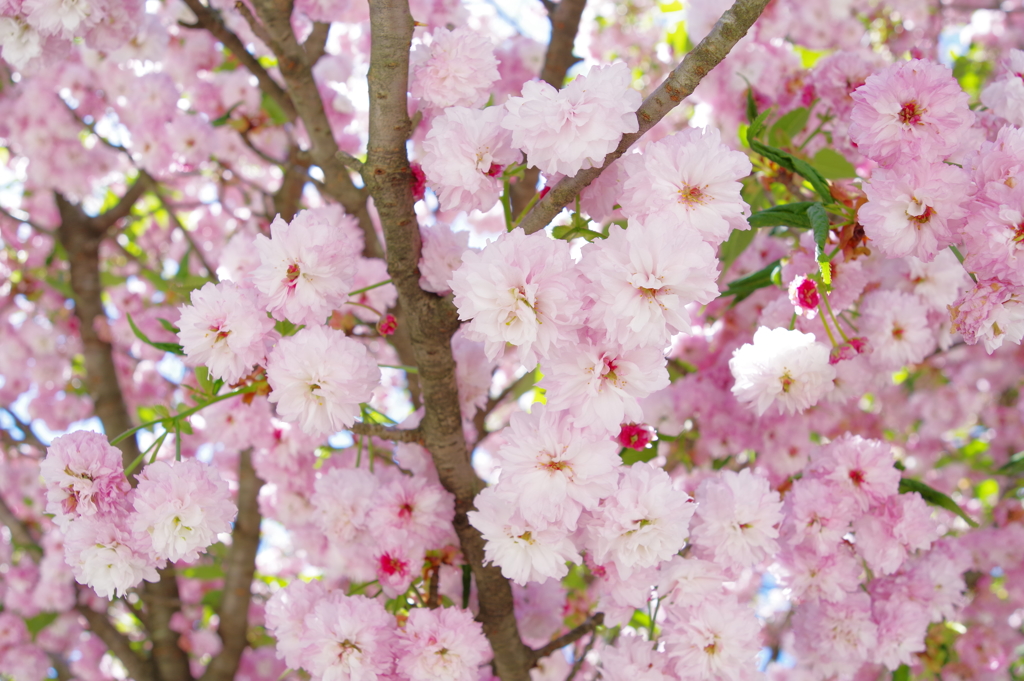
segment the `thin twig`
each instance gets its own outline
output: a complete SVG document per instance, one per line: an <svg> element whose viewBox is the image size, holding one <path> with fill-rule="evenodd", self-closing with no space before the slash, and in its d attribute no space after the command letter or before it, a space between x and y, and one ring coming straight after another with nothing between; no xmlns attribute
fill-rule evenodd
<svg viewBox="0 0 1024 681"><path fill-rule="evenodd" d="M395 442L422 443L423 436L419 429L397 429L374 423L359 422L352 425L351 431L356 434L370 436Z"/></svg>
<svg viewBox="0 0 1024 681"><path fill-rule="evenodd" d="M118 658L128 672L129 676L136 681L159 681L153 660L141 657L132 647L131 641L113 626L106 613L100 613L95 611L83 604L77 604L75 610L84 617L89 626L89 630L103 642L114 656ZM77 587L80 592L84 589Z"/></svg>
<svg viewBox="0 0 1024 681"><path fill-rule="evenodd" d="M330 23L322 22L315 22L312 31L303 45L307 66L313 67L326 52L326 44L330 29Z"/></svg>
<svg viewBox="0 0 1024 681"><path fill-rule="evenodd" d="M11 538L14 544L20 547L32 549L29 553L34 561L38 562L44 552L32 535L28 528L13 512L0 494L0 524L7 526L11 534Z"/></svg>
<svg viewBox="0 0 1024 681"><path fill-rule="evenodd" d="M582 667L587 655L593 647L596 641L597 633L594 632L582 651L575 660L572 668L564 681L572 681Z"/></svg>
<svg viewBox="0 0 1024 681"><path fill-rule="evenodd" d="M45 228L33 222L27 218L23 219L15 216L1 206L0 207L0 215L18 223L28 224L32 229L36 231L51 237L55 236L55 231L51 229Z"/></svg>
<svg viewBox="0 0 1024 681"><path fill-rule="evenodd" d="M347 152L339 149L334 156L343 163L347 167L357 172L362 172L363 166L363 162L358 159Z"/></svg>
<svg viewBox="0 0 1024 681"><path fill-rule="evenodd" d="M266 29L254 15L246 4L240 0L235 3L235 9L241 14L248 24L254 35L269 48L276 53L278 50L271 38Z"/></svg>
<svg viewBox="0 0 1024 681"><path fill-rule="evenodd" d="M180 221L174 209L167 200L157 182L153 180L151 186L152 191L166 211L174 224L181 232L210 278L216 283L219 279L214 268L209 263L206 259L202 251L195 242L191 234Z"/></svg>
<svg viewBox="0 0 1024 681"><path fill-rule="evenodd" d="M603 624L604 614L600 612L589 617L585 622L563 635L555 639L541 648L536 650L532 651L534 666L541 659L562 648L575 642L580 639L588 633L595 630L599 626Z"/></svg>
<svg viewBox="0 0 1024 681"><path fill-rule="evenodd" d="M48 445L42 442L31 429L31 424L21 421L8 406L7 408L1 408L12 420L15 426L24 433L24 439L21 444L28 444L35 447L43 452L47 449Z"/></svg>
<svg viewBox="0 0 1024 681"><path fill-rule="evenodd" d="M277 103L290 121L297 118L296 110L289 94L270 75L254 55L248 52L244 44L224 23L216 12L202 4L199 0L183 0L197 17L197 24L208 31L224 45L240 63L248 69L259 81L260 89ZM269 48L273 49L272 45L268 44Z"/></svg>
<svg viewBox="0 0 1024 681"><path fill-rule="evenodd" d="M582 170L573 177L563 179L542 199L538 201L520 224L527 234L541 230L586 187L668 113L690 95L705 76L726 57L733 47L746 34L770 0L736 0L735 4L725 12L709 34L688 54L658 88L646 98L637 112L639 127L637 132L624 135L616 149L607 155L601 167Z"/></svg>

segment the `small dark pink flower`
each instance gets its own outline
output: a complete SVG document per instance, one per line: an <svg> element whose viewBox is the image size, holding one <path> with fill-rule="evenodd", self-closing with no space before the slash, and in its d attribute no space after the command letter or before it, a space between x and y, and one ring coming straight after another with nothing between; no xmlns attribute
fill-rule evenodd
<svg viewBox="0 0 1024 681"><path fill-rule="evenodd" d="M820 295L818 291L816 282L803 276L797 276L791 283L789 287L789 296L790 300L798 314L805 315L812 319L815 316L817 308L820 302Z"/></svg>
<svg viewBox="0 0 1024 681"><path fill-rule="evenodd" d="M620 432L616 438L616 442L624 447L640 450L644 449L654 439L655 431L651 426L644 424L629 423L627 424L622 424Z"/></svg>
<svg viewBox="0 0 1024 681"><path fill-rule="evenodd" d="M419 201L425 197L426 179L424 171L419 163L413 163L409 165L413 176L412 189L414 201Z"/></svg>
<svg viewBox="0 0 1024 681"><path fill-rule="evenodd" d="M378 322L377 328L380 334L384 336L388 336L394 334L397 329L397 319L392 314L388 314Z"/></svg>

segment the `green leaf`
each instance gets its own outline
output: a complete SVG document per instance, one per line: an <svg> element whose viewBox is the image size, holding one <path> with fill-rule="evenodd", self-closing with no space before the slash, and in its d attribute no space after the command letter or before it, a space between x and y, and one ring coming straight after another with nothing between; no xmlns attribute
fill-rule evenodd
<svg viewBox="0 0 1024 681"><path fill-rule="evenodd" d="M788 226L803 229L811 229L812 225L807 214L808 207L821 204L817 202L794 202L776 206L754 213L748 218L748 222L754 228L778 226Z"/></svg>
<svg viewBox="0 0 1024 681"><path fill-rule="evenodd" d="M781 260L776 260L760 270L744 277L730 282L727 288L721 295L726 296L735 296L733 305L747 298L757 290L772 285L774 270L781 270Z"/></svg>
<svg viewBox="0 0 1024 681"><path fill-rule="evenodd" d="M1024 474L1024 451L1020 451L1011 456L1008 462L995 471L996 473L1002 475L1010 477L1016 477Z"/></svg>
<svg viewBox="0 0 1024 681"><path fill-rule="evenodd" d="M806 213L812 228L816 249L816 258L819 263L827 262L827 257L825 250L830 230L829 219L821 203L814 203L808 206Z"/></svg>
<svg viewBox="0 0 1024 681"><path fill-rule="evenodd" d="M751 122L747 132L747 140L748 146L752 146L764 131L765 123L772 110L769 109L756 116L756 118Z"/></svg>
<svg viewBox="0 0 1024 681"><path fill-rule="evenodd" d="M215 119L211 123L211 127L221 127L228 123L234 110L243 103L242 102L238 102L233 105L221 116Z"/></svg>
<svg viewBox="0 0 1024 681"><path fill-rule="evenodd" d="M56 620L59 614L55 612L44 612L35 616L25 619L26 626L30 634L34 637L43 629Z"/></svg>
<svg viewBox="0 0 1024 681"><path fill-rule="evenodd" d="M899 485L899 493L903 494L916 492L929 504L943 508L957 515L963 519L972 527L978 527L977 523L967 515L951 497L918 480L911 478L901 478Z"/></svg>
<svg viewBox="0 0 1024 681"><path fill-rule="evenodd" d="M169 332L176 334L180 333L180 329L172 323L167 320L163 318L157 318L163 328Z"/></svg>
<svg viewBox="0 0 1024 681"><path fill-rule="evenodd" d="M801 107L789 112L780 118L772 127L769 134L769 139L774 146L785 146L791 143L793 138L803 130L806 126L810 113L808 109Z"/></svg>
<svg viewBox="0 0 1024 681"><path fill-rule="evenodd" d="M843 155L831 148L823 148L815 154L812 164L826 179L840 179L857 177L855 168Z"/></svg>
<svg viewBox="0 0 1024 681"><path fill-rule="evenodd" d="M208 369L204 366L197 366L194 371L197 381L204 394L208 395L212 394L213 381L210 376Z"/></svg>
<svg viewBox="0 0 1024 681"><path fill-rule="evenodd" d="M206 592L201 599L201 604L209 607L216 611L220 608L221 601L223 596L223 589L218 589Z"/></svg>
<svg viewBox="0 0 1024 681"><path fill-rule="evenodd" d="M642 610L638 609L634 611L633 616L630 621L628 626L638 630L644 629L649 631L651 623L649 614Z"/></svg>
<svg viewBox="0 0 1024 681"><path fill-rule="evenodd" d="M756 235L756 229L748 229L744 230L734 229L730 235L729 239L720 245L719 258L722 264L722 273L726 272L734 261L743 253L753 240Z"/></svg>
<svg viewBox="0 0 1024 681"><path fill-rule="evenodd" d="M756 102L753 95L753 91L752 87L748 87L746 91L746 114L748 123L752 126L759 117Z"/></svg>
<svg viewBox="0 0 1024 681"><path fill-rule="evenodd" d="M462 567L462 609L468 609L470 600L472 579L471 565L465 564L460 567Z"/></svg>
<svg viewBox="0 0 1024 681"><path fill-rule="evenodd" d="M656 457L657 449L653 447L647 448L640 450L624 447L619 454L624 466L630 466L637 462L647 462Z"/></svg>
<svg viewBox="0 0 1024 681"><path fill-rule="evenodd" d="M588 228L571 224L558 226L552 229L552 236L557 239L569 241L578 237L582 237L591 242L599 238L605 239L606 235L592 230Z"/></svg>
<svg viewBox="0 0 1024 681"><path fill-rule="evenodd" d="M131 328L136 336L145 343L157 349L177 355L181 356L185 355L182 345L174 343L155 342L150 340L135 324L130 314L126 315Z"/></svg>
<svg viewBox="0 0 1024 681"><path fill-rule="evenodd" d="M764 144L755 140L750 140L751 149L774 162L778 165L802 176L808 181L824 202L830 204L834 202L827 182L824 177L807 162L779 149Z"/></svg>
<svg viewBox="0 0 1024 681"><path fill-rule="evenodd" d="M288 122L287 116L275 100L264 93L262 97L261 106L262 110L266 113L275 125L282 125Z"/></svg>
<svg viewBox="0 0 1024 681"><path fill-rule="evenodd" d="M179 571L182 576L192 579L209 580L223 578L225 573L220 565L200 565L184 568Z"/></svg>
<svg viewBox="0 0 1024 681"><path fill-rule="evenodd" d="M897 669L893 671L892 676L893 681L910 681L910 668L905 664L901 664Z"/></svg>

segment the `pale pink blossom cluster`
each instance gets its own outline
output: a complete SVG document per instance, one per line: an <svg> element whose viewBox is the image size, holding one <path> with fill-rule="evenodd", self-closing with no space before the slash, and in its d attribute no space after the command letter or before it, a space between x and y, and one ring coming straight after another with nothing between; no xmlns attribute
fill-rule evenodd
<svg viewBox="0 0 1024 681"><path fill-rule="evenodd" d="M353 569L359 564L367 575L374 575L389 598L394 598L406 592L414 581L422 575L425 551L440 549L457 542L451 527L454 511L454 499L437 482L422 476L410 477L385 469L374 474L360 468L337 467L328 471L316 480L309 502L313 511L313 521L332 544L333 550L350 554ZM357 554L362 556L361 561L354 558Z"/></svg>
<svg viewBox="0 0 1024 681"><path fill-rule="evenodd" d="M455 106L476 108L486 104L492 86L499 77L493 43L484 35L467 27L460 27L451 31L442 27L432 32L430 45L420 44L411 53L411 79L410 92L414 97L418 97L429 107L444 109Z"/></svg>
<svg viewBox="0 0 1024 681"><path fill-rule="evenodd" d="M217 534L228 531L237 511L230 499L227 483L209 466L191 458L171 464L160 461L151 464L142 471L137 488L130 488L121 463L121 452L109 444L103 435L84 430L54 439L40 468L47 490L48 508L65 532L65 560L71 567L78 582L92 587L100 597L113 598L144 581L158 580L157 570L169 561L194 561L201 552L216 541Z"/></svg>
<svg viewBox="0 0 1024 681"><path fill-rule="evenodd" d="M899 494L900 471L896 468L891 444L847 434L821 448L787 495L781 541L781 565L798 606L795 612L794 629L802 636L796 647L804 662L817 673L827 675L850 675L867 660L894 670L902 664L914 664L914 654L924 650L928 624L950 615L959 601L963 582L956 576L950 591L937 591L933 576L921 573L922 565L934 565L939 575L950 558L940 550L927 551L939 537L939 523L918 493ZM896 597L917 580L921 590L909 601Z"/></svg>
<svg viewBox="0 0 1024 681"><path fill-rule="evenodd" d="M287 224L278 216L271 225L271 239L258 234L252 245L259 255L260 265L242 274L240 282L211 283L192 293L192 305L180 307L180 338L188 366L207 366L212 376L234 384L252 373L254 365L263 366L272 391L269 400L277 405L278 414L289 421L298 422L306 433L322 437L350 427L361 417L360 403L368 402L382 379L378 365L364 343L323 323L340 308L357 310L353 315L371 325L386 319L382 312L395 304L397 293L387 282L388 274L383 260L360 257L363 241L355 220L335 205L301 211ZM306 326L283 338L274 329L274 319Z"/></svg>
<svg viewBox="0 0 1024 681"><path fill-rule="evenodd" d="M417 608L412 610L402 626L398 626L394 616L388 613L380 601L360 595L348 596L340 589L329 589L321 582L296 580L272 597L267 605L267 626L277 639L278 654L291 669L305 669L317 679L359 679L366 681L397 679L404 681L476 681L480 676L480 667L490 658L490 650L481 626L468 610L453 608Z"/></svg>
<svg viewBox="0 0 1024 681"><path fill-rule="evenodd" d="M621 63L594 67L585 75L578 76L561 90L541 81L529 81L523 85L522 97L510 97L505 104L506 112L500 124L512 133L512 145L526 153L529 163L548 175L556 173L573 177L581 169L602 166L606 155L614 150L623 134L636 132L640 127L635 112L643 100L640 93L631 87L632 79L629 67Z"/></svg>
<svg viewBox="0 0 1024 681"><path fill-rule="evenodd" d="M144 3L138 0L24 0L20 2L3 3L0 18L0 45L3 59L19 70L47 65L59 60L71 50L72 40L83 37L86 44L95 49L113 50L123 45L135 36L144 18Z"/></svg>

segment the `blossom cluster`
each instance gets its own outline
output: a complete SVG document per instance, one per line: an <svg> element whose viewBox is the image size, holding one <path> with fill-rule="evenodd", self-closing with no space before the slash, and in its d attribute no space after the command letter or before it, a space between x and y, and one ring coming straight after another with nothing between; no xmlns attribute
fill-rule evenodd
<svg viewBox="0 0 1024 681"><path fill-rule="evenodd" d="M267 624L278 640L278 650L290 668L306 670L316 678L333 679L401 679L405 681L475 681L479 676L479 667L490 658L488 645L480 624L474 621L469 611L456 608L418 608L411 611L401 628L379 600L360 595L350 596L339 590L329 590L319 581L305 582L298 580L276 593L267 605Z"/></svg>
<svg viewBox="0 0 1024 681"><path fill-rule="evenodd" d="M218 534L229 531L238 509L230 500L227 483L208 466L192 458L170 464L159 460L147 466L139 476L137 487L131 488L122 466L121 452L109 444L102 434L80 431L54 439L40 468L47 489L47 510L65 533L65 558L80 583L91 586L99 596L112 598L145 581L158 580L157 570L169 562L196 560L200 553L216 541Z"/></svg>

